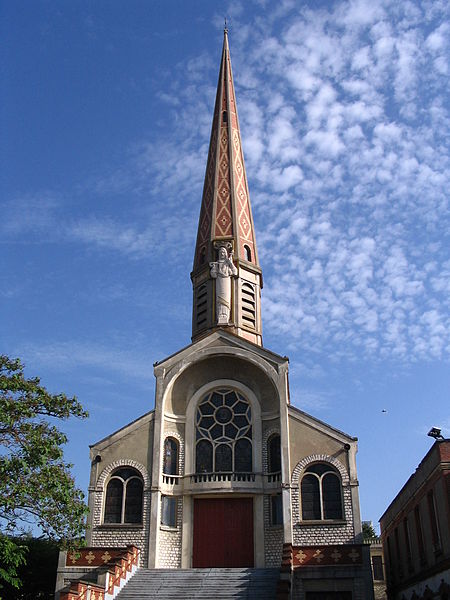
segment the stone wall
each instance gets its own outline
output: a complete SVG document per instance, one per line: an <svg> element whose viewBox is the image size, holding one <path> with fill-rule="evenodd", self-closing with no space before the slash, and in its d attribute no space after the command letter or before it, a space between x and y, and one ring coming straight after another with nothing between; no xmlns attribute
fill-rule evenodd
<svg viewBox="0 0 450 600"><path fill-rule="evenodd" d="M182 531L183 505L182 498L177 498L177 514L176 527L174 528L167 527L160 525L158 549L158 568L181 568L182 542ZM160 516L158 522L162 522Z"/></svg>
<svg viewBox="0 0 450 600"><path fill-rule="evenodd" d="M351 488L348 474L343 465L334 458L327 455L312 455L300 461L294 469L292 476L292 490L291 494L293 529L293 545L319 545L323 544L330 545L336 544L355 543L355 537ZM307 465L315 462L328 462L339 471L341 478L344 515L344 522L322 521L314 524L301 520L300 507L300 478Z"/></svg>
<svg viewBox="0 0 450 600"><path fill-rule="evenodd" d="M132 460L123 459L114 462L104 468L99 477L94 492L94 506L92 518L92 528L91 547L122 547L132 544L136 545L140 551L140 566L147 567L150 512L151 501L150 486L150 479L147 471L143 465ZM106 486L109 476L119 467L132 467L140 472L144 481L143 506L143 514L142 525L120 524L103 524L103 509Z"/></svg>
<svg viewBox="0 0 450 600"><path fill-rule="evenodd" d="M292 600L305 600L306 592L316 591L317 592L351 592L353 600L373 600L373 593L371 575L366 567L355 568L349 567L340 567L338 571L335 567L325 567L320 567L320 575L317 571L317 567L295 569L293 576L292 594L291 596Z"/></svg>
<svg viewBox="0 0 450 600"><path fill-rule="evenodd" d="M280 567L281 565L283 542L284 541L283 526L279 525L274 526L270 524L270 495L264 495L264 543L265 565L267 568L272 567Z"/></svg>
<svg viewBox="0 0 450 600"><path fill-rule="evenodd" d="M183 501L181 497L177 499L176 520L176 527L172 528L161 525L161 514L158 520L159 534L158 547L157 551L158 557L157 563L159 568L181 568L182 536ZM177 440L178 444L178 469L177 474L183 476L185 469L185 454L184 431L184 425L168 422L166 420L164 427L164 440L171 437Z"/></svg>

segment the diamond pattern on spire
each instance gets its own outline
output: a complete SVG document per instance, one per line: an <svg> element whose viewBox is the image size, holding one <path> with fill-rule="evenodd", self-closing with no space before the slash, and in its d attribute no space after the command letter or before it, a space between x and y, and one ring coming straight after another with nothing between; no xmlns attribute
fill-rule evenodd
<svg viewBox="0 0 450 600"><path fill-rule="evenodd" d="M258 264L246 175L239 128L227 35L225 33L221 62L211 136L198 235L194 268L199 265L200 252L206 243L210 260L214 256L213 241L217 238L227 238L234 239L235 258L248 260L249 255L254 265Z"/></svg>

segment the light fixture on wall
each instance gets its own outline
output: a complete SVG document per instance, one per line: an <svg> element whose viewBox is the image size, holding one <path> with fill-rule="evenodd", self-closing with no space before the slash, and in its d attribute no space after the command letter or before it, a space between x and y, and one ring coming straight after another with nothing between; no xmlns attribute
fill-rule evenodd
<svg viewBox="0 0 450 600"><path fill-rule="evenodd" d="M427 435L437 440L444 440L444 438L441 434L441 428L436 427L432 427L428 433Z"/></svg>

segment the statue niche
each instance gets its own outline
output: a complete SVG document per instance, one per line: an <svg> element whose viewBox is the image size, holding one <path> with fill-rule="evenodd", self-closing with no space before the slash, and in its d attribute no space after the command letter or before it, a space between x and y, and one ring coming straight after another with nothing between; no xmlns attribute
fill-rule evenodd
<svg viewBox="0 0 450 600"><path fill-rule="evenodd" d="M218 249L218 261L210 263L210 276L216 280L215 292L216 308L216 321L218 325L228 325L230 320L231 306L231 278L238 276L238 271L232 260L232 253L228 254L228 248L232 249L229 242L226 244L219 244L214 246Z"/></svg>

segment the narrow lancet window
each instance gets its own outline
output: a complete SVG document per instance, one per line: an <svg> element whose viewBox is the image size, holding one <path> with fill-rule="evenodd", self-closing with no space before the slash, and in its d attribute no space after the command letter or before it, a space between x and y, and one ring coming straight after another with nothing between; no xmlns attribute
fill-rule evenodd
<svg viewBox="0 0 450 600"><path fill-rule="evenodd" d="M278 434L274 434L269 438L268 445L268 473L277 473L281 471L281 452L280 437Z"/></svg>
<svg viewBox="0 0 450 600"><path fill-rule="evenodd" d="M164 457L163 470L164 474L169 475L178 475L178 445L177 441L173 438L170 437L165 440L164 445Z"/></svg>

